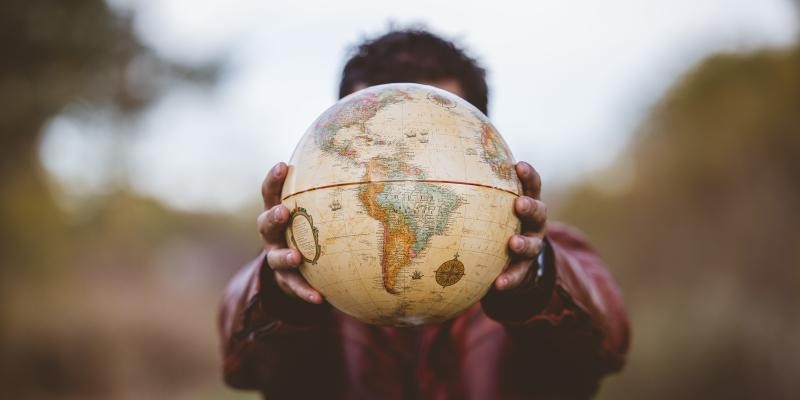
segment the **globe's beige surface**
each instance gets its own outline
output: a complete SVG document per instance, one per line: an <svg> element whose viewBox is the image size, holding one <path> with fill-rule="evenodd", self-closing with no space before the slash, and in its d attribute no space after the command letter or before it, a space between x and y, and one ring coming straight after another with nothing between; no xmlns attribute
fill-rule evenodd
<svg viewBox="0 0 800 400"><path fill-rule="evenodd" d="M340 100L315 121L299 143L291 159L288 177L283 188L283 203L292 212L286 241L303 255L302 274L333 306L365 322L383 325L414 325L447 320L481 299L507 262L506 240L520 228L513 210L513 202L520 190L508 147L484 115L467 102L450 93L429 86L414 84L390 84L367 88Z"/></svg>

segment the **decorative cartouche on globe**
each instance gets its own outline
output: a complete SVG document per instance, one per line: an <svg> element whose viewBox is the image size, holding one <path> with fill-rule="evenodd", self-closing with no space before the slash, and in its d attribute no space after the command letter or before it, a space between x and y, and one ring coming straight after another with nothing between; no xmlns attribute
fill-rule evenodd
<svg viewBox="0 0 800 400"><path fill-rule="evenodd" d="M282 191L283 203L291 212L286 242L302 254L301 274L337 309L367 323L400 326L417 325L449 319L481 299L508 261L507 241L520 227L513 210L513 200L521 193L510 150L485 115L464 100L448 92L425 85L403 83L369 87L341 99L318 118L303 136L289 163L289 172Z"/></svg>

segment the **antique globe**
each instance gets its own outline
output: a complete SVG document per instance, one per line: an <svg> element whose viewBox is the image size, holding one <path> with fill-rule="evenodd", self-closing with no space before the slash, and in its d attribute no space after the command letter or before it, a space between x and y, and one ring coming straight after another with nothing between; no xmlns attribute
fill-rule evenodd
<svg viewBox="0 0 800 400"><path fill-rule="evenodd" d="M507 240L520 229L512 204L521 191L510 150L485 115L464 100L451 93L426 85L403 83L369 87L341 99L321 115L307 131L292 154L281 200L291 213L286 242L302 254L301 273L334 307L364 322L380 325L411 326L448 320L481 299L508 261Z"/></svg>

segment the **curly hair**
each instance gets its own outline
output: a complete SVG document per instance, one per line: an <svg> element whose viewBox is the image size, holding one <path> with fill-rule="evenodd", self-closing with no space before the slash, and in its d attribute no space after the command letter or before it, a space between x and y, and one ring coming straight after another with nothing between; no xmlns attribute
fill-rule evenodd
<svg viewBox="0 0 800 400"><path fill-rule="evenodd" d="M423 29L413 29L393 30L376 38L367 40L353 49L352 55L346 63L342 73L339 91L340 98L352 93L360 83L369 86L397 82L428 82L449 79L456 80L464 92L465 99L485 114L488 110L488 89L485 77L486 73L485 69L452 42L441 38Z"/></svg>

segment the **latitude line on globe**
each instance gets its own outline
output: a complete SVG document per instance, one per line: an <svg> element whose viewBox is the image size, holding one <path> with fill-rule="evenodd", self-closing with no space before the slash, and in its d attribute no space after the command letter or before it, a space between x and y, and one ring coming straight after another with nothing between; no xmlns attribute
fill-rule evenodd
<svg viewBox="0 0 800 400"><path fill-rule="evenodd" d="M339 187L369 184L392 183L438 183L464 185L493 189L516 196L520 195L512 191L494 186L479 183L447 180L428 180L406 179L391 179L389 180L366 181L350 182L344 182L319 186L306 189L290 194L282 198L282 202L294 196L316 190Z"/></svg>

